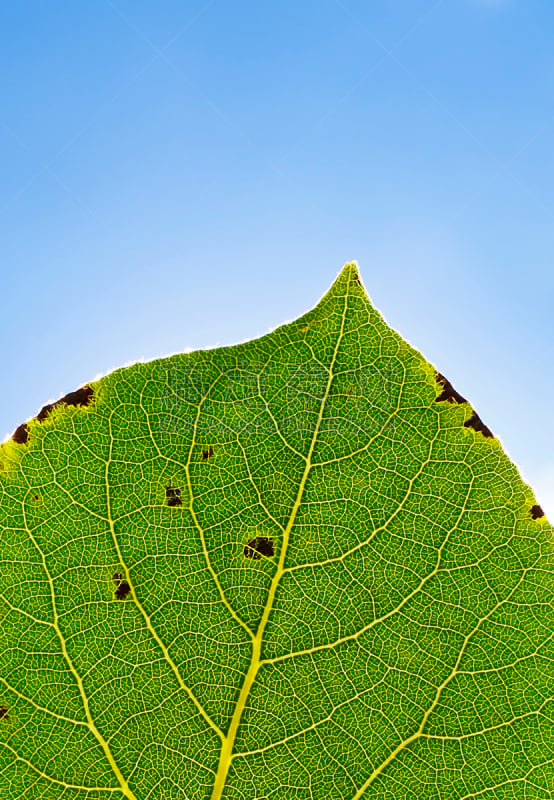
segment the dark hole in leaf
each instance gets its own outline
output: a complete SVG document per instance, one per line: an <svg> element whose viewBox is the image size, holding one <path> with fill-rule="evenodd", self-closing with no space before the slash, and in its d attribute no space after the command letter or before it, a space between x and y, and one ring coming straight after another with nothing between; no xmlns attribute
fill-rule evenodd
<svg viewBox="0 0 554 800"><path fill-rule="evenodd" d="M12 436L12 439L14 442L22 444L27 443L29 436L27 423L24 423L17 428Z"/></svg>
<svg viewBox="0 0 554 800"><path fill-rule="evenodd" d="M207 460L212 457L214 453L213 448L213 447L206 448L208 449L202 451L202 460Z"/></svg>
<svg viewBox="0 0 554 800"><path fill-rule="evenodd" d="M62 404L69 406L84 406L89 405L95 391L91 387L87 385L73 392L71 392L59 400L52 404L48 404L42 408L37 416L37 420L41 422L47 418L53 408Z"/></svg>
<svg viewBox="0 0 554 800"><path fill-rule="evenodd" d="M115 597L120 600L125 598L129 594L130 590L130 586L128 582L122 580L122 575L118 572L114 572L113 579L116 584Z"/></svg>
<svg viewBox="0 0 554 800"><path fill-rule="evenodd" d="M121 581L118 586L115 592L116 598L120 600L126 598L130 591L130 587L129 583L125 581Z"/></svg>
<svg viewBox="0 0 554 800"><path fill-rule="evenodd" d="M531 507L530 511L531 517L535 520L544 516L544 512L540 505L536 504Z"/></svg>
<svg viewBox="0 0 554 800"><path fill-rule="evenodd" d="M8 710L7 708L2 706L1 708L0 706L0 719L7 718L8 716Z"/></svg>
<svg viewBox="0 0 554 800"><path fill-rule="evenodd" d="M443 388L442 392L435 399L436 402L447 401L451 403L455 403L462 404L468 401L459 393L458 393L444 375L437 373L436 378L437 381Z"/></svg>
<svg viewBox="0 0 554 800"><path fill-rule="evenodd" d="M244 547L243 554L245 557L257 560L262 556L269 557L274 555L273 541L267 537L256 537L248 542Z"/></svg>
<svg viewBox="0 0 554 800"><path fill-rule="evenodd" d="M480 432L485 436L494 438L492 431L484 424L478 415L474 412L470 418L463 423L465 427L473 428L475 431Z"/></svg>
<svg viewBox="0 0 554 800"><path fill-rule="evenodd" d="M165 492L166 492L167 506L173 507L182 505L181 492L180 488L166 487Z"/></svg>

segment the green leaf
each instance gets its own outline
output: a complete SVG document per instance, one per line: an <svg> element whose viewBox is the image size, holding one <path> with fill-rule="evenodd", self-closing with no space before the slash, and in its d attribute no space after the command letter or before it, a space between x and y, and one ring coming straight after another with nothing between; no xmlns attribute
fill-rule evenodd
<svg viewBox="0 0 554 800"><path fill-rule="evenodd" d="M0 449L0 746L0 796L6 800L101 800L124 797L130 800L377 799L504 800L554 797L553 530L496 439L451 384L385 323L366 297L354 264L349 264L315 310L259 339L239 346L172 357L122 369L46 408Z"/></svg>

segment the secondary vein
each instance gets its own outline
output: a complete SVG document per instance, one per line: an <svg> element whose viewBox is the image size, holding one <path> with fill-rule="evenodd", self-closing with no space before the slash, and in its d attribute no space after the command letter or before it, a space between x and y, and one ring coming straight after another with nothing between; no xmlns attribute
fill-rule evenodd
<svg viewBox="0 0 554 800"><path fill-rule="evenodd" d="M110 449L108 458L106 462L105 480L106 490L107 516L112 539L120 564L130 588L131 596L146 625L149 632L161 650L165 660L171 669L180 687L187 695L212 730L223 740L224 736L221 730L208 714L192 690L184 681L176 664L170 656L168 649L154 627L149 615L137 596L134 584L130 577L130 571L124 559L116 534L111 511L109 468L111 461L113 442L110 417L108 424L110 436Z"/></svg>

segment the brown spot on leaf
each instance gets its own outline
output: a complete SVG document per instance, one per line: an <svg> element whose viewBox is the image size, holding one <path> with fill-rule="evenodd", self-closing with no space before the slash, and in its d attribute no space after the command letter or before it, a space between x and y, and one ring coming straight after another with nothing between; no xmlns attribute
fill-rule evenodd
<svg viewBox="0 0 554 800"><path fill-rule="evenodd" d="M12 436L12 440L17 443L22 444L27 443L29 436L27 423L24 423L17 428Z"/></svg>
<svg viewBox="0 0 554 800"><path fill-rule="evenodd" d="M130 584L126 581L120 581L117 586L115 593L115 597L119 600L125 599L130 591Z"/></svg>
<svg viewBox="0 0 554 800"><path fill-rule="evenodd" d="M452 403L464 404L468 401L459 393L454 389L453 385L449 382L445 376L437 372L436 377L437 382L443 387L442 391L435 399L436 402L446 401Z"/></svg>
<svg viewBox="0 0 554 800"><path fill-rule="evenodd" d="M54 408L62 404L69 406L84 406L89 405L95 391L91 387L87 385L73 392L71 392L59 400L51 404L47 404L42 408L37 416L37 420L41 422L45 420Z"/></svg>
<svg viewBox="0 0 554 800"><path fill-rule="evenodd" d="M179 488L168 487L167 486L165 490L166 493L167 505L171 507L174 507L182 505L181 492Z"/></svg>
<svg viewBox="0 0 554 800"><path fill-rule="evenodd" d="M490 429L485 425L477 414L473 412L472 416L464 422L464 427L473 428L476 432L480 432L486 437L490 437L494 438L494 435Z"/></svg>
<svg viewBox="0 0 554 800"><path fill-rule="evenodd" d="M48 404L43 407L39 412L36 419L41 422L45 420L52 410L56 404Z"/></svg>
<svg viewBox="0 0 554 800"><path fill-rule="evenodd" d="M243 554L245 557L257 560L262 556L269 557L274 555L273 540L267 537L256 537L248 542L244 547Z"/></svg>
<svg viewBox="0 0 554 800"><path fill-rule="evenodd" d="M0 719L8 718L8 710L6 707L0 706Z"/></svg>
<svg viewBox="0 0 554 800"><path fill-rule="evenodd" d="M536 504L531 507L530 511L531 517L535 520L544 516L544 512L540 505Z"/></svg>
<svg viewBox="0 0 554 800"><path fill-rule="evenodd" d="M116 598L120 600L126 598L130 591L130 586L128 582L122 580L118 586L115 592Z"/></svg>
<svg viewBox="0 0 554 800"><path fill-rule="evenodd" d="M121 573L115 572L113 576L113 579L116 584L115 597L119 600L125 599L130 591L130 586L128 582L122 579Z"/></svg>
<svg viewBox="0 0 554 800"><path fill-rule="evenodd" d="M207 460L213 456L214 452L213 447L209 446L206 450L202 450L202 460Z"/></svg>

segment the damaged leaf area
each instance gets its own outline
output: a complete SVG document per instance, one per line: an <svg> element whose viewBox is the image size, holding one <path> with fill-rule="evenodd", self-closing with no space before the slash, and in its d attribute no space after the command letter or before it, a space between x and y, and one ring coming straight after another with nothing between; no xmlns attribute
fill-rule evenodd
<svg viewBox="0 0 554 800"><path fill-rule="evenodd" d="M94 390L88 385L69 393L56 402L48 404L41 408L36 418L36 422L43 422L51 413L53 409L62 406L88 406L93 397ZM12 437L12 441L21 444L26 444L29 438L29 427L28 423L22 423L15 431Z"/></svg>
<svg viewBox="0 0 554 800"><path fill-rule="evenodd" d="M2 800L254 800L502 800L551 798L554 784L554 690L553 531L534 496L487 427L454 386L386 324L367 298L355 264L348 264L319 304L302 318L247 344L168 358L121 369L43 409L0 448L0 759Z"/></svg>

